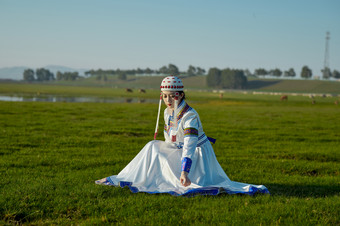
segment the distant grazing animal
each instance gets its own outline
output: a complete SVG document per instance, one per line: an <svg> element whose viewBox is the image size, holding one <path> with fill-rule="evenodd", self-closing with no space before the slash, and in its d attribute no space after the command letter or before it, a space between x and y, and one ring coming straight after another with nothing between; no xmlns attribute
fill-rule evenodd
<svg viewBox="0 0 340 226"><path fill-rule="evenodd" d="M286 100L287 101L288 100L288 96L286 95L282 96L280 98L281 101Z"/></svg>
<svg viewBox="0 0 340 226"><path fill-rule="evenodd" d="M312 104L315 104L317 102L314 100L313 99Z"/></svg>
<svg viewBox="0 0 340 226"><path fill-rule="evenodd" d="M139 89L139 92L142 93L146 93L146 90L142 89Z"/></svg>
<svg viewBox="0 0 340 226"><path fill-rule="evenodd" d="M338 105L339 103L339 101L337 99L335 102L335 105Z"/></svg>
<svg viewBox="0 0 340 226"><path fill-rule="evenodd" d="M131 92L132 94L133 90L129 88L128 88L126 88L126 92Z"/></svg>
<svg viewBox="0 0 340 226"><path fill-rule="evenodd" d="M220 93L219 96L221 100L223 97L223 93Z"/></svg>

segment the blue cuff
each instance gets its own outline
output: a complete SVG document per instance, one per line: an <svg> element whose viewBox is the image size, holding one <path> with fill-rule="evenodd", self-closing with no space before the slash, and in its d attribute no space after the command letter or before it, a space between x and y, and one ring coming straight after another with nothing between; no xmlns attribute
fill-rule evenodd
<svg viewBox="0 0 340 226"><path fill-rule="evenodd" d="M192 160L190 158L186 157L182 159L182 171L184 171L188 173L189 173L192 163Z"/></svg>

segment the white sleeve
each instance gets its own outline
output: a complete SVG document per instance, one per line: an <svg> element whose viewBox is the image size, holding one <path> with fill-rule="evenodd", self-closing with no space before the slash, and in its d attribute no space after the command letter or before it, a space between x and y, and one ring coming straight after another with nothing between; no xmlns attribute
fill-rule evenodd
<svg viewBox="0 0 340 226"><path fill-rule="evenodd" d="M168 126L169 114L167 113L167 109L165 109L164 112L164 138L166 142L171 142L168 135L167 134L167 130L169 129Z"/></svg>
<svg viewBox="0 0 340 226"><path fill-rule="evenodd" d="M198 118L195 114L191 114L183 118L184 122L183 124L184 136L184 142L183 149L182 160L185 158L190 158L191 160L197 146L198 140L198 131L199 125Z"/></svg>

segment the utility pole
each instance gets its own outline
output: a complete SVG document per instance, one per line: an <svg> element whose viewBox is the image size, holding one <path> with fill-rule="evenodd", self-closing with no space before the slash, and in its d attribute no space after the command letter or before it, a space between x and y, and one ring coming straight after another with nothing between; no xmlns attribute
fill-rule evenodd
<svg viewBox="0 0 340 226"><path fill-rule="evenodd" d="M326 41L325 52L324 65L324 69L322 70L323 74L323 78L325 79L329 79L327 78L331 77L331 72L329 66L329 46L330 32L326 32Z"/></svg>

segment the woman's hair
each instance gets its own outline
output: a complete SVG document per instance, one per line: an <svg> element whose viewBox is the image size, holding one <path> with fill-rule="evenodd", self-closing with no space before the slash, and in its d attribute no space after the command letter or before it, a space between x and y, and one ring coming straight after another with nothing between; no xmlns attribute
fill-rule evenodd
<svg viewBox="0 0 340 226"><path fill-rule="evenodd" d="M183 92L183 95L182 100L186 99L185 98L185 94L184 91L178 91L179 95L182 95Z"/></svg>

